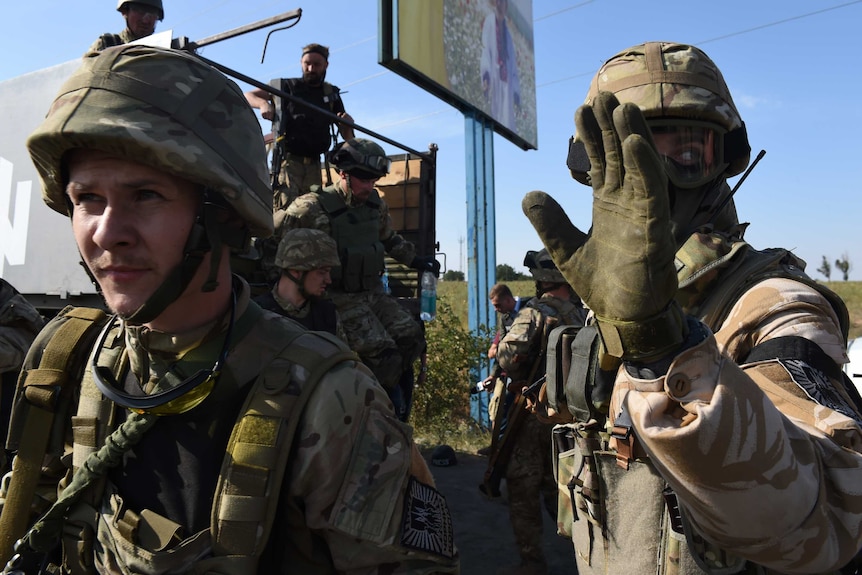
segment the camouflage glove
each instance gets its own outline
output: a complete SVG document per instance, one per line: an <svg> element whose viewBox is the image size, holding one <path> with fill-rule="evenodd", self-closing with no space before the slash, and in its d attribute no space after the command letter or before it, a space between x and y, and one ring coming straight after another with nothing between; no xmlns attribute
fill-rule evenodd
<svg viewBox="0 0 862 575"><path fill-rule="evenodd" d="M676 247L671 231L666 173L652 143L651 135L640 110L633 104L621 105L611 93L600 93L591 106L585 104L575 113L577 130L585 145L591 163L590 176L594 193L592 229L588 236L577 229L554 200L542 192L530 192L523 200L522 207L560 270L578 294L594 312L605 349L610 355L634 362L652 362L667 356L680 347L687 333L685 316L674 300L677 289L677 278L674 262Z"/></svg>

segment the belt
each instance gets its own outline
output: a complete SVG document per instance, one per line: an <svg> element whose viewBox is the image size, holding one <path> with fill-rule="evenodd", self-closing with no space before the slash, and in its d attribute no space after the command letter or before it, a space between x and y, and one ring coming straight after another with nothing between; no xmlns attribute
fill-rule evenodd
<svg viewBox="0 0 862 575"><path fill-rule="evenodd" d="M315 157L308 157L295 154L287 152L285 158L289 160L300 162L307 165L320 162L319 156Z"/></svg>

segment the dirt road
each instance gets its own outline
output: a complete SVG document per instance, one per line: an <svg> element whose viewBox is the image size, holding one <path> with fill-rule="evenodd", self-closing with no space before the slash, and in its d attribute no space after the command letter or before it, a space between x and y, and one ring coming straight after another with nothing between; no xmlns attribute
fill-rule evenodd
<svg viewBox="0 0 862 575"><path fill-rule="evenodd" d="M438 467L431 465L430 451L422 450L436 481L438 490L443 493L451 510L456 544L461 554L461 572L465 575L497 575L501 569L518 565L519 559L515 546L505 498L505 481L503 485L503 498L490 502L478 489L486 468L487 458L462 452L457 453L458 464L452 467ZM549 562L549 575L576 575L571 543L556 534L556 527L546 514L544 528L545 554Z"/></svg>

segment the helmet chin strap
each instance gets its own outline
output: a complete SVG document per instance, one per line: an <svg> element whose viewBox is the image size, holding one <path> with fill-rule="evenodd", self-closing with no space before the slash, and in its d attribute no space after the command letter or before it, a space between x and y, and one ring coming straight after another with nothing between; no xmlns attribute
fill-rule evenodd
<svg viewBox="0 0 862 575"><path fill-rule="evenodd" d="M313 298L306 290L304 286L304 281L306 276L308 272L305 270L301 270L301 275L297 278L287 271L283 275L287 277L291 281L297 285L299 293L304 299L309 300Z"/></svg>
<svg viewBox="0 0 862 575"><path fill-rule="evenodd" d="M225 231L219 221L219 211L225 209L204 199L201 211L191 229L184 248L182 261L174 267L162 283L144 303L141 307L128 316L122 316L127 323L134 325L145 324L155 319L187 289L191 281L208 252L210 253L210 267L207 279L201 289L202 293L214 291L218 285L217 276L222 256L223 236ZM228 243L232 245L237 239L228 235Z"/></svg>

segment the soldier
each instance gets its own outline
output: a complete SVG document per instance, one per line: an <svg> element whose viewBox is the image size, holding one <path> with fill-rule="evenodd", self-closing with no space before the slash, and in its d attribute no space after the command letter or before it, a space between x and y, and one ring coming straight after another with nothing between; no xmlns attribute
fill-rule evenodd
<svg viewBox="0 0 862 575"><path fill-rule="evenodd" d="M37 310L6 280L0 278L0 386L0 430L5 438L8 427L17 378L27 352L35 337L44 325L44 320ZM7 472L5 454L0 452L0 471Z"/></svg>
<svg viewBox="0 0 862 575"><path fill-rule="evenodd" d="M337 241L341 268L334 273L330 295L339 311L350 346L372 370L393 399L397 410L405 420L409 411L409 399L402 399L401 387L412 387L412 365L425 347L423 326L397 300L383 290L381 278L384 268L384 253L413 269L439 271L439 263L431 256L417 256L415 246L392 230L388 206L373 187L377 180L388 173L390 162L381 146L369 140L356 138L342 143L331 153L331 160L341 178L337 182L318 191L299 198L287 209L287 228L311 228L323 230Z"/></svg>
<svg viewBox="0 0 862 575"><path fill-rule="evenodd" d="M162 0L139 0L131 2L127 0L118 0L117 11L121 13L126 23L126 28L119 34L106 33L99 37L90 47L90 51L99 51L111 46L121 45L151 35L155 32L156 22L164 20L164 13Z"/></svg>
<svg viewBox="0 0 862 575"><path fill-rule="evenodd" d="M229 252L246 248L250 236L266 237L272 231L271 202L258 123L237 85L189 53L128 44L92 54L62 88L42 125L28 139L28 148L42 179L44 199L51 208L68 216L81 254L114 316L100 321L94 310L69 309L42 331L28 356L28 374L19 387L8 447L18 450L0 524L4 539L34 500L23 495L30 469L46 471L39 485L58 486L59 498L19 545L18 567L62 540L62 568L48 567L51 573L334 573L338 572L457 573L458 563L448 511L406 426L396 419L384 390L341 342L324 332L311 332L249 300L249 285L231 273ZM51 402L50 393L76 370L45 369L61 358L84 346L86 365L79 385L59 388L60 400ZM20 433L42 419L46 409L54 409L53 429L41 454L30 452L36 437ZM95 322L96 346L85 340L90 328L70 334L66 327Z"/></svg>
<svg viewBox="0 0 862 575"><path fill-rule="evenodd" d="M786 250L757 251L742 239L747 225L739 223L727 179L745 170L750 150L744 125L718 67L704 52L690 45L651 41L616 54L601 67L575 116L576 136L568 159L574 177L591 186L594 199L590 234L577 230L557 203L543 192L530 192L522 206L561 271L594 315L594 322L576 337L564 403L557 411L571 413L575 421L554 431L560 457L558 482L571 487L574 501L559 529L572 532L579 573L853 573L862 538L862 437L857 393L843 381L840 365L846 361L847 311L839 297L803 274L804 263Z"/></svg>
<svg viewBox="0 0 862 575"><path fill-rule="evenodd" d="M347 343L347 337L343 329L336 307L332 301L324 298L327 288L331 283L331 268L340 266L335 241L323 231L299 228L287 232L280 242L275 259L275 265L282 270L280 278L271 291L256 298L255 302L265 309L275 312L295 320L309 329L328 331Z"/></svg>
<svg viewBox="0 0 862 575"><path fill-rule="evenodd" d="M510 517L522 564L513 572L526 575L547 573L548 568L542 547L542 505L556 522L557 491L551 458L551 424L521 413L524 408L523 402L514 402L511 409L519 409L519 414L509 413L507 437L496 443L489 464L503 467L507 485ZM521 390L544 375L547 340L551 330L557 325L575 325L584 323L585 313L574 293L554 264L545 249L538 252L528 251L524 262L535 281L536 295L518 313L509 329L498 345L497 360L511 379L510 391L518 396Z"/></svg>
<svg viewBox="0 0 862 575"><path fill-rule="evenodd" d="M260 88L244 93L251 106L260 110L262 118L273 121L273 133L275 137L275 149L273 154L274 194L274 210L277 238L283 234L281 227L285 210L295 198L309 191L313 185L323 187L320 165L321 155L328 150L335 137L330 128L334 126L331 120L308 107L285 100L276 100L270 92ZM352 122L352 117L346 113L338 87L324 81L329 63L329 48L313 42L302 49L301 61L302 77L271 80L272 84L291 95ZM354 132L350 126L339 124L338 129L343 140L353 138Z"/></svg>

